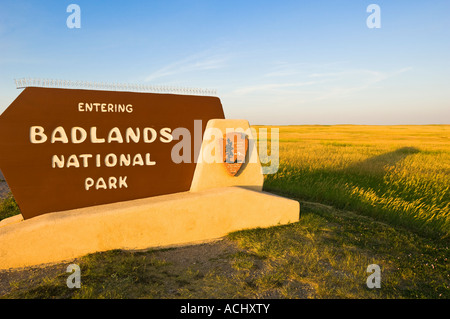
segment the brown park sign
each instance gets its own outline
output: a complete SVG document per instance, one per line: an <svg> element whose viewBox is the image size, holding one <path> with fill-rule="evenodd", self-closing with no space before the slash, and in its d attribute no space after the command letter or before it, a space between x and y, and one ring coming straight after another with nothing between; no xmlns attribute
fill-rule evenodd
<svg viewBox="0 0 450 319"><path fill-rule="evenodd" d="M195 141L194 134L202 136L208 120L225 118L221 103L218 97L166 94L27 87L0 117L0 168L18 204L25 219L47 213L185 191L189 190L195 169L196 156L201 145ZM174 146L183 138L172 135L176 128L186 128L192 135L190 143L192 161L173 162L171 155Z"/></svg>

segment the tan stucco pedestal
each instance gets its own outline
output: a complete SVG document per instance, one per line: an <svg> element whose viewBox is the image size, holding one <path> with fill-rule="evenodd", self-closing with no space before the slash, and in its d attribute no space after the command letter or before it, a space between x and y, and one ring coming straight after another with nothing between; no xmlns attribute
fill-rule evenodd
<svg viewBox="0 0 450 319"><path fill-rule="evenodd" d="M227 187L195 192L186 192L130 201L41 215L18 223L12 223L0 228L0 269L21 267L69 260L90 253L115 249L141 249L199 242L222 237L233 231L258 227L265 227L299 221L299 202L273 195L237 187Z"/></svg>

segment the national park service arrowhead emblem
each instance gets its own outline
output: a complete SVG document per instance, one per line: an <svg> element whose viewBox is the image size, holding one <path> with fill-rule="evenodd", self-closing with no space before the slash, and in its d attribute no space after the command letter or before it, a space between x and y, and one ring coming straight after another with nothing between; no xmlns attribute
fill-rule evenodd
<svg viewBox="0 0 450 319"><path fill-rule="evenodd" d="M224 135L222 142L222 155L223 163L227 171L231 176L235 176L239 171L242 167L246 160L248 149L248 137L245 133L237 132L231 132Z"/></svg>

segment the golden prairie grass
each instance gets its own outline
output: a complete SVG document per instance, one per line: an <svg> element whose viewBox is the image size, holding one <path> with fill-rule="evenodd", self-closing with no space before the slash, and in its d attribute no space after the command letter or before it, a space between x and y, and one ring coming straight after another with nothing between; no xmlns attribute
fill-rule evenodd
<svg viewBox="0 0 450 319"><path fill-rule="evenodd" d="M339 125L337 126L289 126L279 127L279 171L275 174L265 176L265 190L294 195L304 199L332 205L366 214L434 236L448 237L450 230L450 125L409 126L363 126ZM270 132L271 127L264 126Z"/></svg>

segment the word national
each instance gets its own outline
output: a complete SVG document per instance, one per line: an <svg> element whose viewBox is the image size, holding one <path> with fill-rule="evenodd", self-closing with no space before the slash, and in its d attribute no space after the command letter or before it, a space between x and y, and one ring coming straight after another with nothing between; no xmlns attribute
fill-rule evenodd
<svg viewBox="0 0 450 319"><path fill-rule="evenodd" d="M143 155L139 153L135 154L118 154L110 153L103 157L101 154L78 154L80 155L73 154L69 156L59 155L52 155L52 167L55 168L85 167L86 168L90 166L90 164L95 165L95 167L101 167L103 164L107 167L113 167L118 166L122 167L135 166L149 166L156 165L156 162L150 159L150 152Z"/></svg>

